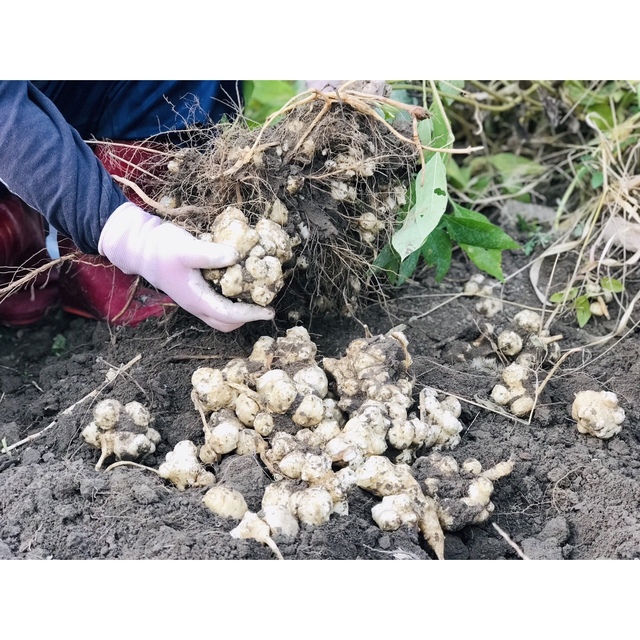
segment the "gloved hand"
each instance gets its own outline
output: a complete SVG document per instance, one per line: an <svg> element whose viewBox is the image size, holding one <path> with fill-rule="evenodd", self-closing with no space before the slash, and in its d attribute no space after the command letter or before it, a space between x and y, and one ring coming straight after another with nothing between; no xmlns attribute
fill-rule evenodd
<svg viewBox="0 0 640 640"><path fill-rule="evenodd" d="M185 230L144 211L133 203L127 202L116 209L108 219L101 233L98 248L100 254L125 273L139 275L172 298L177 304L210 326L224 332L231 331L250 321L267 320L274 318L273 310L246 303L234 302L215 292L202 276L199 269L221 268L238 262L238 255L234 248L219 244L198 240Z"/></svg>

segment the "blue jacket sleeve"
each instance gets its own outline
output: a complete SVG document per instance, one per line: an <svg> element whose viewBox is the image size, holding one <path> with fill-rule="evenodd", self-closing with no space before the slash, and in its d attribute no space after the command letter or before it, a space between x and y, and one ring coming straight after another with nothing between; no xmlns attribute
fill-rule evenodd
<svg viewBox="0 0 640 640"><path fill-rule="evenodd" d="M98 242L102 228L113 211L127 200L100 162L74 129L68 124L53 103L30 83L21 81L1 81L0 86L0 179L8 189L45 217L52 226L70 237L81 250L87 253L98 253Z"/></svg>

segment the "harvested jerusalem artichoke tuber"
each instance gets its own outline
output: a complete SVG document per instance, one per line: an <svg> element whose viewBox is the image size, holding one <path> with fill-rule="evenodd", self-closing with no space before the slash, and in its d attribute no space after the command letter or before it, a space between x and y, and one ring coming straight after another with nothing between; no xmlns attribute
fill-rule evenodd
<svg viewBox="0 0 640 640"><path fill-rule="evenodd" d="M434 499L439 520L444 531L457 531L470 524L479 524L487 520L495 508L490 499L493 489L493 482L511 473L514 465L513 461L504 461L483 472L480 462L474 459L466 460L460 467L454 458L434 451L427 456L419 459L417 467L419 476L423 478L426 493Z"/></svg>
<svg viewBox="0 0 640 640"><path fill-rule="evenodd" d="M625 416L625 411L618 404L617 395L611 392L587 390L577 393L572 406L572 418L576 420L578 432L585 433L604 439L608 439L620 432Z"/></svg>
<svg viewBox="0 0 640 640"><path fill-rule="evenodd" d="M293 256L292 246L298 242L289 237L279 224L266 218L260 219L254 228L250 226L244 213L236 207L229 207L215 218L209 232L201 235L202 239L233 246L237 251L242 261L225 269L204 270L204 278L219 286L223 295L230 298L250 301L261 306L269 305L284 285L282 265L288 262Z"/></svg>
<svg viewBox="0 0 640 640"><path fill-rule="evenodd" d="M202 487L214 485L215 479L214 474L206 470L197 458L197 447L190 441L186 440L177 443L172 452L167 453L165 462L161 464L158 470L158 474L163 478L172 482L180 491L184 491L188 487Z"/></svg>
<svg viewBox="0 0 640 640"><path fill-rule="evenodd" d="M94 409L94 420L84 428L81 434L84 440L89 444L101 450L101 454L95 469L100 469L107 458L113 454L119 460L136 460L146 455L154 452L161 439L160 434L150 426L154 422L148 410L138 402L131 402L123 407L119 401L114 399L106 399L99 402Z"/></svg>
<svg viewBox="0 0 640 640"><path fill-rule="evenodd" d="M210 488L203 503L218 516L243 519L233 533L234 537L252 537L270 545L271 535L295 536L300 526L320 526L349 512L350 496L359 488L381 499L372 510L373 519L385 532L408 526L420 533L439 559L444 555L444 529L484 520L493 509L489 499L494 481L512 469L505 462L484 473L476 460L463 465L463 478L450 462L458 483L451 481L443 469L431 474L424 490L409 465L423 449L455 448L461 438L460 403L452 397L439 397L435 389L423 388L415 408L407 338L399 331L352 341L341 359L324 358L321 364L316 363L317 348L303 327L294 327L277 339L265 336L257 340L248 358L235 358L219 369L203 367L192 373L192 400L203 421L204 440L197 457L194 443L180 443L157 472L182 489L212 485L215 478L202 465L218 463L230 454L258 454L274 481L265 488L259 515L248 511L243 497L221 485ZM109 426L118 416L117 404L105 404L96 421ZM454 485L454 495L442 490ZM454 508L443 502L444 498L453 500Z"/></svg>

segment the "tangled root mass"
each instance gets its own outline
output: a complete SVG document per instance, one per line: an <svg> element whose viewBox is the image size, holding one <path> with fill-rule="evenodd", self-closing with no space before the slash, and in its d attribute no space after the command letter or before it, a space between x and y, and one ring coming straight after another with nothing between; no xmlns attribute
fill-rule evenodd
<svg viewBox="0 0 640 640"><path fill-rule="evenodd" d="M339 95L309 92L300 96L298 102L285 109L277 123L254 130L240 119L186 135L186 144L177 144L161 157L165 170L152 191L152 198L160 204L159 213L198 236L210 239L213 222L231 206L241 210L251 227L266 218L277 222L291 239L292 253L282 265L284 281L305 305L319 311L353 309L373 284L380 286L370 268L379 251L390 239L399 209L406 203L408 182L419 158L419 150L412 141L411 120L404 119L391 126L380 115L378 96L346 90ZM251 300L251 294L243 287L239 299Z"/></svg>

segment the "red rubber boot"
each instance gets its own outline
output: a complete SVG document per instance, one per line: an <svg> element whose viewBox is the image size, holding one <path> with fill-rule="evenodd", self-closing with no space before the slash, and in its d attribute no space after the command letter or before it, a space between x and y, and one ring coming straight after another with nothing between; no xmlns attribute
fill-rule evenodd
<svg viewBox="0 0 640 640"><path fill-rule="evenodd" d="M51 261L45 247L44 221L40 214L28 206L19 198L9 192L5 192L0 198L0 289ZM9 326L22 326L31 324L41 320L49 309L56 305L58 298L58 272L54 269L50 269L37 276L21 288L9 294L5 299L0 301L0 323Z"/></svg>
<svg viewBox="0 0 640 640"><path fill-rule="evenodd" d="M76 253L78 258L63 264L60 271L60 294L63 310L84 317L107 321L110 325L124 325L135 327L146 319L163 317L177 305L165 294L141 285L139 276L125 274L102 256L82 254L69 238L62 238L59 243L61 255ZM110 174L135 180L136 184L144 184L142 178L146 172L131 167L142 167L155 163L156 153L151 149L140 148L131 142L129 146L111 145L97 145L96 154ZM125 189L126 196L138 206L145 207L143 200L132 190Z"/></svg>

